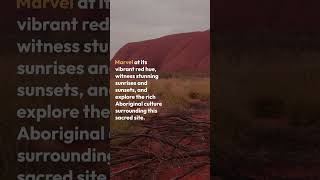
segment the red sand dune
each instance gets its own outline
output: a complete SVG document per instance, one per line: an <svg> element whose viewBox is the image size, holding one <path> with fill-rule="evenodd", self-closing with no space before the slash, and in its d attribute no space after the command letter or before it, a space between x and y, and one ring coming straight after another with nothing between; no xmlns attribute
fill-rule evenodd
<svg viewBox="0 0 320 180"><path fill-rule="evenodd" d="M139 59L143 59L148 61L148 67L155 67L158 71L165 72L195 72L195 71L207 73L210 71L210 31L206 31L202 32L195 32L171 35L155 39L145 41L130 43L127 44L118 51L112 60L120 60Z"/></svg>

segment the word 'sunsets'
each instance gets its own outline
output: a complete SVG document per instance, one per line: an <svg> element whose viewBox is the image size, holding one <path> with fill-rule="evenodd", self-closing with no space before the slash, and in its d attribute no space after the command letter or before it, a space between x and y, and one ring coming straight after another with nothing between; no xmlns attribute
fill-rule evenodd
<svg viewBox="0 0 320 180"><path fill-rule="evenodd" d="M109 66L110 26L110 0L16 0L17 17L14 22L16 33L14 51L16 55L12 60L16 61L13 72L16 76L15 97L16 98L14 119L17 124L15 134L15 144L19 147L15 153L16 174L10 179L25 180L108 180L111 157L109 149L110 130L109 123L111 113L109 104L110 98Z"/></svg>
<svg viewBox="0 0 320 180"><path fill-rule="evenodd" d="M114 94L113 98L115 99L114 108L115 117L114 118L115 121L143 121L147 118L154 115L158 113L159 109L163 106L162 102L158 99L156 95L152 93L149 89L153 81L159 80L160 77L157 73L156 68L148 66L148 61L143 59L138 60L131 59L127 60L115 60L114 63L115 67L114 69L116 73L114 75Z"/></svg>

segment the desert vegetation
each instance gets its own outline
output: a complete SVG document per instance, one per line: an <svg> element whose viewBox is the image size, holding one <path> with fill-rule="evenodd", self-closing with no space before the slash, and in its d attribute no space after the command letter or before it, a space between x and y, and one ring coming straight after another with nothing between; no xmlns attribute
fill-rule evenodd
<svg viewBox="0 0 320 180"><path fill-rule="evenodd" d="M121 122L111 120L111 130L112 134L111 141L111 152L112 156L111 167L111 173L112 179L170 179L174 180L183 179L210 179L210 169L210 123L209 119L210 111L210 78L202 76L170 75L166 74L159 80L149 81L148 89L150 93L154 93L158 98L158 100L164 103L163 107L159 109L160 113L148 116L146 121L138 122Z"/></svg>

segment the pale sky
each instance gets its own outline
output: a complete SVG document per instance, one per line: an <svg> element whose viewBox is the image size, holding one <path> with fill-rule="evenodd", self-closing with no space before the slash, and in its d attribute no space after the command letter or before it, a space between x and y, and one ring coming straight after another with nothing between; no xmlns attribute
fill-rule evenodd
<svg viewBox="0 0 320 180"><path fill-rule="evenodd" d="M134 42L157 38L167 35L185 32L200 31L204 31L210 29L210 0L115 0L111 2L111 59L121 47L130 42Z"/></svg>

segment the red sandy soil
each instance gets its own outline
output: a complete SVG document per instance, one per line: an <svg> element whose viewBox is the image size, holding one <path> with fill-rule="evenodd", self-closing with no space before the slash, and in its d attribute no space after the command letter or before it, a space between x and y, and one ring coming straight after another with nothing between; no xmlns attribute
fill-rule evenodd
<svg viewBox="0 0 320 180"><path fill-rule="evenodd" d="M175 163L170 162L166 162L162 164L157 165L158 171L155 175L153 171L148 173L153 175L151 176L158 180L169 180L179 176L192 169L192 164L202 162L210 162L208 155L200 157L190 157L180 161L176 161ZM183 177L179 178L179 180L210 180L210 164L205 164ZM178 144L189 147L195 150L207 149L209 151L210 140L206 138L203 139L187 138L182 141ZM210 116L209 108L207 102L200 105L206 104L206 108L197 109L191 108L189 117L198 122L209 122ZM164 149L165 147L161 144L153 142L146 141L139 145L140 148L144 147L147 151L152 152L156 154L161 154L164 152L170 152L170 149ZM124 169L136 164L137 163L126 163L111 169L114 172L118 171ZM128 178L128 174L122 176L113 177L110 179L117 180L122 180ZM137 179L134 174L139 172L133 171L130 179L135 180ZM147 172L146 168L142 173L142 174ZM193 106L199 106L199 103L197 103ZM139 171L141 174L141 167ZM140 179L145 179L144 177ZM159 120L162 121L163 119Z"/></svg>
<svg viewBox="0 0 320 180"><path fill-rule="evenodd" d="M210 73L210 31L205 31L203 32L194 32L171 35L155 39L139 42L128 43L117 52L112 61L119 60L136 60L143 59L148 61L148 67L154 67L160 72L168 72L172 73L181 72L193 72ZM159 172L152 177L154 177L159 180L168 180L178 176L184 173L190 169L187 164L202 162L208 162L208 156L204 157L188 158L188 162L178 162L172 165L168 162L159 165ZM204 104L200 102L195 102L193 105L191 118L198 121L209 122L209 110L207 102ZM210 164L206 164L197 169L193 172L178 179L187 180L205 180L210 179ZM201 140L192 138L187 138L179 143L191 147L196 150L205 149L209 149L209 140L205 139ZM160 154L170 149L164 149L163 144L145 141L147 142L140 142L139 147L147 150L156 154ZM135 173L149 174L154 172L147 173L147 169L140 169L130 172L134 174L131 175L112 177L113 180L131 179L136 180ZM112 168L112 171L115 172L129 167L136 164L137 163L127 163L117 167ZM128 66L121 65L121 67L132 67ZM110 64L114 66L114 62ZM144 179L142 176L140 179Z"/></svg>

